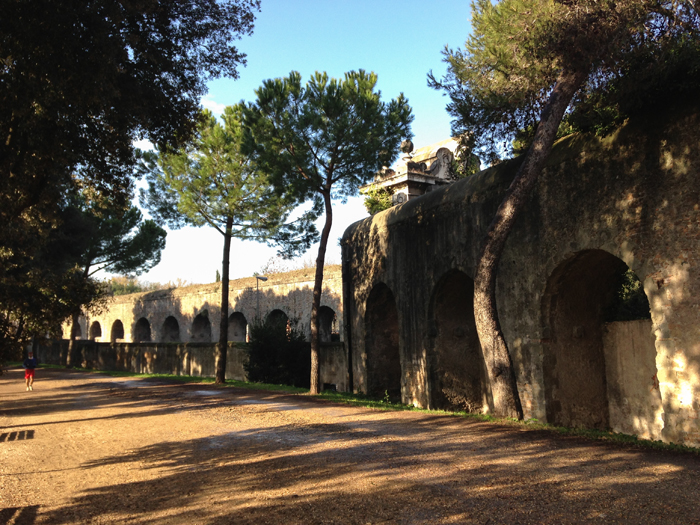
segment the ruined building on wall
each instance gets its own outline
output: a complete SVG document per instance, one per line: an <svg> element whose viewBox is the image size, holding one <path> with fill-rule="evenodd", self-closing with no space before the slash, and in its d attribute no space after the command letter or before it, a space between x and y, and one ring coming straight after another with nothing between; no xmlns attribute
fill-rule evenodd
<svg viewBox="0 0 700 525"><path fill-rule="evenodd" d="M525 417L556 424L601 428L672 442L700 446L700 210L700 113L696 107L629 123L605 139L578 134L562 140L555 147L526 208L510 236L500 264L497 285L497 303L502 328L513 359ZM342 238L345 287L344 309L349 365L354 390L382 396L387 392L406 403L435 408L454 406L487 413L492 407L489 378L475 329L473 306L473 277L483 236L517 168L518 158L433 191L350 226ZM623 322L607 317L622 274L630 268L641 280L650 306L650 318Z"/></svg>
<svg viewBox="0 0 700 525"><path fill-rule="evenodd" d="M451 183L455 180L452 165L459 147L455 139L451 138L413 151L413 144L407 140L402 146L406 151L401 160L393 168L385 168L374 176L374 181L360 188L364 190L372 186L389 189L392 193L392 205L402 204L427 193L435 189Z"/></svg>
<svg viewBox="0 0 700 525"><path fill-rule="evenodd" d="M210 343L218 340L219 329L221 282L112 297L101 314L80 317L79 338L99 342L179 342ZM308 336L315 268L270 275L267 281L258 281L254 277L230 281L229 328L229 341L242 342L247 341L248 325L256 318L263 320L271 317L291 319ZM341 278L339 265L325 268L324 287L320 312L321 340L329 342L340 339L342 324ZM63 338L70 338L70 326L66 323L63 327Z"/></svg>

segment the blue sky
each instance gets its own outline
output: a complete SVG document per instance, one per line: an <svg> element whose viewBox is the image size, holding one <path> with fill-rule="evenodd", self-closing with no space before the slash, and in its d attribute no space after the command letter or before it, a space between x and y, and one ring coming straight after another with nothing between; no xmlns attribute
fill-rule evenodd
<svg viewBox="0 0 700 525"><path fill-rule="evenodd" d="M441 93L427 87L427 74L431 69L439 78L445 71L441 53L445 46L458 47L463 45L469 33L469 6L466 0L434 0L429 2L413 0L262 0L262 9L257 18L253 35L239 41L239 47L248 57L248 67L241 68L239 80L218 79L209 83L209 92L202 100L203 105L219 115L224 107L242 100L251 101L255 98L254 90L266 79L287 76L291 70L299 71L305 80L315 71L326 71L330 76L341 77L347 71L361 69L376 72L383 99L388 100L403 92L413 109L414 119L412 127L416 148L450 137L450 120L445 110L446 100ZM192 283L213 282L217 268L221 268L223 237L211 228L186 229L168 233L167 244L159 264L140 278L152 282L166 282L182 279ZM250 276L275 255L276 250L258 243L234 241L231 250L231 278ZM340 262L340 251L337 242L348 225L367 216L360 197L349 200L346 205L336 202L327 262ZM316 259L316 245L302 259Z"/></svg>

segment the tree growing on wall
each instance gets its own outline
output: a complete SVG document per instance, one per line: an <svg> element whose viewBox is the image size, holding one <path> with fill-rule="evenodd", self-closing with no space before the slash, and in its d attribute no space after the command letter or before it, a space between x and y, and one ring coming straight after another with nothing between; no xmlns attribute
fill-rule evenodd
<svg viewBox="0 0 700 525"><path fill-rule="evenodd" d="M696 2L679 0L503 0L494 5L488 0L472 2L472 33L463 50L444 50L449 73L440 82L430 75L429 80L434 87L445 90L451 99L447 109L454 118L453 131L455 135L468 134L472 139L472 147L493 163L509 146L516 134L527 143L527 149L516 175L486 232L476 272L474 304L477 329L491 379L496 413L523 418L513 366L498 319L495 292L498 265L507 239L537 180L572 101L576 110L568 113L570 122L587 122L587 126L604 128L606 121L618 119L635 103L640 105L664 85L672 91L698 92L700 17Z"/></svg>
<svg viewBox="0 0 700 525"><path fill-rule="evenodd" d="M389 188L382 187L375 183L373 183L359 192L365 197L363 203L368 213L372 215L390 208L393 206L392 200L393 190Z"/></svg>
<svg viewBox="0 0 700 525"><path fill-rule="evenodd" d="M228 341L229 278L231 238L268 242L280 246L283 252L289 256L307 248L317 235L312 223L316 216L309 212L293 222L287 221L296 204L288 195L276 193L270 185L266 174L258 169L241 150L243 135L241 123L243 106L226 106L221 125L211 113L205 109L196 138L178 151L160 151L157 165L152 158L148 168L149 191L141 193L141 203L159 220L176 229L187 224L198 226L208 225L216 229L224 238L223 256L221 274L221 310L219 339L216 352L216 383L225 383L226 357Z"/></svg>
<svg viewBox="0 0 700 525"><path fill-rule="evenodd" d="M402 140L410 138L411 109L403 94L387 103L383 102L379 91L375 91L377 75L360 70L346 73L344 79L332 79L325 73L315 73L303 87L300 74L294 71L288 77L268 80L256 91L257 100L246 108L245 123L249 133L246 144L256 163L266 172L279 190L294 195L299 202L312 201L314 209L323 210L325 217L316 264L311 320L311 393L319 393L318 351L319 347L318 312L321 298L325 255L333 218L332 201L357 194L359 187L368 181L381 168L395 161Z"/></svg>

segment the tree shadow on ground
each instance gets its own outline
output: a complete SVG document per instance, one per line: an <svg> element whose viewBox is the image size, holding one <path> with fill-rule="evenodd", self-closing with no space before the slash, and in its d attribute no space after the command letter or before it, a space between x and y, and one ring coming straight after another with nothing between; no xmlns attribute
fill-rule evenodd
<svg viewBox="0 0 700 525"><path fill-rule="evenodd" d="M403 413L388 413L362 409L350 409L356 421L310 424L291 423L245 429L197 439L152 444L128 453L82 464L85 470L134 464L155 478L105 486L86 491L66 506L48 511L46 518L51 524L98 519L147 521L264 523L469 522L547 523L578 522L596 518L642 523L656 522L685 523L700 519L695 503L700 495L700 460L694 456L644 450L449 417ZM274 413L284 401L283 396L270 396L278 401L263 408ZM307 408L323 411L323 407L297 399Z"/></svg>

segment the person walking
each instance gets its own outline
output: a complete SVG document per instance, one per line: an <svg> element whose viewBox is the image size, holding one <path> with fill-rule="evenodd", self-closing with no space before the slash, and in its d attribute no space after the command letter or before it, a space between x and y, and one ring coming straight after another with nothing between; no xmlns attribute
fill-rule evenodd
<svg viewBox="0 0 700 525"><path fill-rule="evenodd" d="M38 360L35 358L32 350L29 350L27 359L24 360L23 365L25 372L26 391L33 391L34 376L35 370L38 364Z"/></svg>

